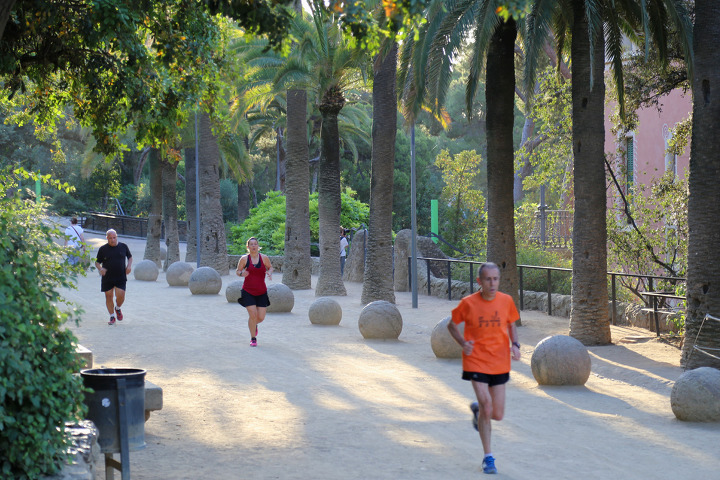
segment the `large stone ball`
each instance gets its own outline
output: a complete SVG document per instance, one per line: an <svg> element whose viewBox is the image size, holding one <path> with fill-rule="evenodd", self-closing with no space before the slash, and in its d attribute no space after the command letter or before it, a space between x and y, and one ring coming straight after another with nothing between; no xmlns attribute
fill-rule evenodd
<svg viewBox="0 0 720 480"><path fill-rule="evenodd" d="M584 385L589 377L591 370L591 362L589 354L584 345L577 339L563 335L554 335L541 340L537 345L531 359L531 370L538 384L543 385Z"/></svg>
<svg viewBox="0 0 720 480"><path fill-rule="evenodd" d="M232 282L226 287L225 294L226 298L229 303L238 303L238 301L241 296L241 292L244 282L243 280L237 280Z"/></svg>
<svg viewBox="0 0 720 480"><path fill-rule="evenodd" d="M674 414L678 420L700 422L713 422L720 421L720 370L709 367L701 367L683 373L675 383L671 393L671 406Z"/></svg>
<svg viewBox="0 0 720 480"><path fill-rule="evenodd" d="M462 348L449 333L448 324L451 320L450 315L436 324L431 334L431 347L437 358L444 358L453 359L462 357ZM458 327L462 334L464 331L464 323L461 323Z"/></svg>
<svg viewBox="0 0 720 480"><path fill-rule="evenodd" d="M134 276L136 280L145 281L149 281L153 282L157 280L159 274L159 270L157 266L153 260L145 259L140 262L134 266Z"/></svg>
<svg viewBox="0 0 720 480"><path fill-rule="evenodd" d="M309 308L308 315L311 323L318 325L337 325L341 322L342 314L342 309L339 303L334 299L330 297L320 297L313 302Z"/></svg>
<svg viewBox="0 0 720 480"><path fill-rule="evenodd" d="M185 262L177 261L169 266L166 272L166 279L170 287L171 286L187 286L191 276L195 269L191 264Z"/></svg>
<svg viewBox="0 0 720 480"><path fill-rule="evenodd" d="M291 289L287 285L280 283L269 285L267 293L271 304L267 308L267 313L274 313L291 312L294 305L294 295Z"/></svg>
<svg viewBox="0 0 720 480"><path fill-rule="evenodd" d="M358 324L360 332L365 339L397 339L402 331L403 323L402 317L396 305L386 301L380 300L367 304L360 313Z"/></svg>
<svg viewBox="0 0 720 480"><path fill-rule="evenodd" d="M201 294L215 295L219 293L222 287L222 280L220 274L214 269L211 267L206 266L197 268L191 275L188 284L189 289L193 295L203 295Z"/></svg>

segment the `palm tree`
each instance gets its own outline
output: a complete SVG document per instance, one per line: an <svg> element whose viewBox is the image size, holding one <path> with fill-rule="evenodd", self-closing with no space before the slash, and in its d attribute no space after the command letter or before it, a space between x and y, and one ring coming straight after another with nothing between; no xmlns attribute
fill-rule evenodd
<svg viewBox="0 0 720 480"><path fill-rule="evenodd" d="M379 300L395 303L393 280L388 268L393 263L392 240L393 182L397 120L396 82L397 60L397 43L391 42L376 58L374 63L371 177L369 229L362 295L360 301L364 304Z"/></svg>
<svg viewBox="0 0 720 480"><path fill-rule="evenodd" d="M483 61L486 61L487 153L488 201L488 237L487 258L498 264L502 271L500 288L512 295L517 303L519 282L517 271L513 196L514 166L513 135L515 82L514 57L517 26L513 19L503 20L494 13L503 1L487 0L464 0L457 1L434 2L428 9L426 26L421 30L419 43L409 42L405 52L401 80L405 87L404 97L406 116L414 116L421 105L427 105L440 117L451 76L453 58L458 54L463 43L472 34L472 64L466 87L466 101L468 117L472 117L474 99L483 69Z"/></svg>
<svg viewBox="0 0 720 480"><path fill-rule="evenodd" d="M161 160L162 178L162 200L163 206L162 210L165 229L166 255L166 259L162 269L167 271L167 268L173 263L180 260L179 245L178 217L177 210L177 189L176 185L178 160L173 158L165 158Z"/></svg>
<svg viewBox="0 0 720 480"><path fill-rule="evenodd" d="M151 202L150 211L148 217L148 228L146 245L144 255L144 259L149 259L155 262L159 269L162 267L160 248L160 241L162 226L162 168L159 149L152 148L149 154L149 168L150 172L149 187L151 198Z"/></svg>
<svg viewBox="0 0 720 480"><path fill-rule="evenodd" d="M603 345L611 341L608 311L606 235L606 188L604 168L604 112L605 88L603 75L606 56L609 60L618 91L621 116L624 115L624 105L622 63L622 48L623 34L637 43L637 30L644 32L647 53L651 42L659 49L661 59L666 57L669 24L676 28L685 48L687 58L691 58L691 30L687 14L681 2L670 0L627 0L610 2L601 0L536 0L527 21L525 90L530 92L534 82L538 53L543 47L550 30L554 28L560 59L568 31L571 35L573 126L574 182L575 208L573 232L573 269L570 335L587 345Z"/></svg>
<svg viewBox="0 0 720 480"><path fill-rule="evenodd" d="M716 174L720 168L720 159L717 154L720 149L720 138L716 130L720 120L720 104L715 96L710 96L711 88L720 84L720 52L715 41L718 37L720 12L720 4L713 0L696 0L694 34L695 70L693 85L693 123L689 182L688 222L689 226L688 255L686 332L682 352L682 364L687 370L703 366L720 368L720 363L717 359L693 350L695 344L705 347L720 349L720 323L711 321L702 322L706 314L720 317L720 296L717 291L720 280L720 221L720 185Z"/></svg>
<svg viewBox="0 0 720 480"><path fill-rule="evenodd" d="M220 200L219 174L220 152L217 139L212 132L210 118L208 114L203 113L200 117L199 128L199 179L198 177L200 196L198 200L200 207L200 231L198 237L200 245L200 266L209 266L215 269L221 275L227 275L229 270L225 231Z"/></svg>

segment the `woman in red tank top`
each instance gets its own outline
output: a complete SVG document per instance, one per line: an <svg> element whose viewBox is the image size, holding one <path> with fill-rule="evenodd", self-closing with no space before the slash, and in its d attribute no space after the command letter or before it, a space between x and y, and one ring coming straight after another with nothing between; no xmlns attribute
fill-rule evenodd
<svg viewBox="0 0 720 480"><path fill-rule="evenodd" d="M260 248L258 241L255 237L251 237L246 243L248 254L241 257L238 263L236 274L245 279L238 302L246 308L249 314L248 325L251 336L251 346L257 346L257 325L264 320L267 307L270 303L265 282L265 276L271 281L273 269L268 256L259 253Z"/></svg>

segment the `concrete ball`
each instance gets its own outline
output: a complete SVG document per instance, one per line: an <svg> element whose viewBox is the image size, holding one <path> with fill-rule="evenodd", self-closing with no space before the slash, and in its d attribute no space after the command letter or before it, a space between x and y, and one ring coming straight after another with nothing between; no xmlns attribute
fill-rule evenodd
<svg viewBox="0 0 720 480"><path fill-rule="evenodd" d="M134 276L136 280L145 281L149 281L153 282L157 280L159 274L159 270L157 266L153 260L145 259L140 262L134 266Z"/></svg>
<svg viewBox="0 0 720 480"><path fill-rule="evenodd" d="M360 313L358 324L360 332L365 339L397 339L402 331L403 323L402 317L396 305L386 301L380 300L367 304Z"/></svg>
<svg viewBox="0 0 720 480"><path fill-rule="evenodd" d="M169 266L166 273L166 279L170 287L171 286L187 286L191 276L195 269L191 264L184 262L178 261Z"/></svg>
<svg viewBox="0 0 720 480"><path fill-rule="evenodd" d="M451 320L450 315L436 324L431 334L431 347L437 358L445 358L449 359L462 358L462 348L449 333L448 324ZM464 323L461 323L458 327L462 334L464 331Z"/></svg>
<svg viewBox="0 0 720 480"><path fill-rule="evenodd" d="M318 325L339 325L342 318L342 309L339 303L334 299L330 297L320 297L313 302L309 308L308 315L311 323Z"/></svg>
<svg viewBox="0 0 720 480"><path fill-rule="evenodd" d="M554 335L541 340L537 345L531 359L531 370L538 384L543 385L584 385L588 379L591 371L591 362L589 354L585 346L577 339L563 335Z"/></svg>
<svg viewBox="0 0 720 480"><path fill-rule="evenodd" d="M291 312L294 305L294 295L291 289L287 285L280 283L269 285L267 291L270 302L270 304L267 308L267 313L276 313Z"/></svg>
<svg viewBox="0 0 720 480"><path fill-rule="evenodd" d="M193 295L202 295L206 294L211 295L215 295L219 293L222 287L222 280L220 275L216 270L211 267L204 266L197 269L191 274L188 284L189 289Z"/></svg>
<svg viewBox="0 0 720 480"><path fill-rule="evenodd" d="M715 422L720 421L720 370L709 367L701 367L683 373L675 383L671 393L671 405L674 415L680 420L698 422Z"/></svg>
<svg viewBox="0 0 720 480"><path fill-rule="evenodd" d="M232 282L226 287L225 294L226 298L229 303L238 303L238 301L241 296L241 292L244 282L243 280L237 280Z"/></svg>

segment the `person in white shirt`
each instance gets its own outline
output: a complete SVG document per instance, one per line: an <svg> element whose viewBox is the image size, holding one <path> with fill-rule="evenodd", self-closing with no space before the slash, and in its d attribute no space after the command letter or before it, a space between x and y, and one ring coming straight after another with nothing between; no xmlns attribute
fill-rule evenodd
<svg viewBox="0 0 720 480"><path fill-rule="evenodd" d="M341 276L344 271L344 267L347 254L346 250L349 244L346 235L346 231L342 226L341 229L340 249L341 269Z"/></svg>
<svg viewBox="0 0 720 480"><path fill-rule="evenodd" d="M80 261L85 245L84 231L81 226L79 226L77 217L71 217L71 225L66 228L65 232L65 246L70 246L74 251L68 254L68 258L67 260L70 265L75 265Z"/></svg>

